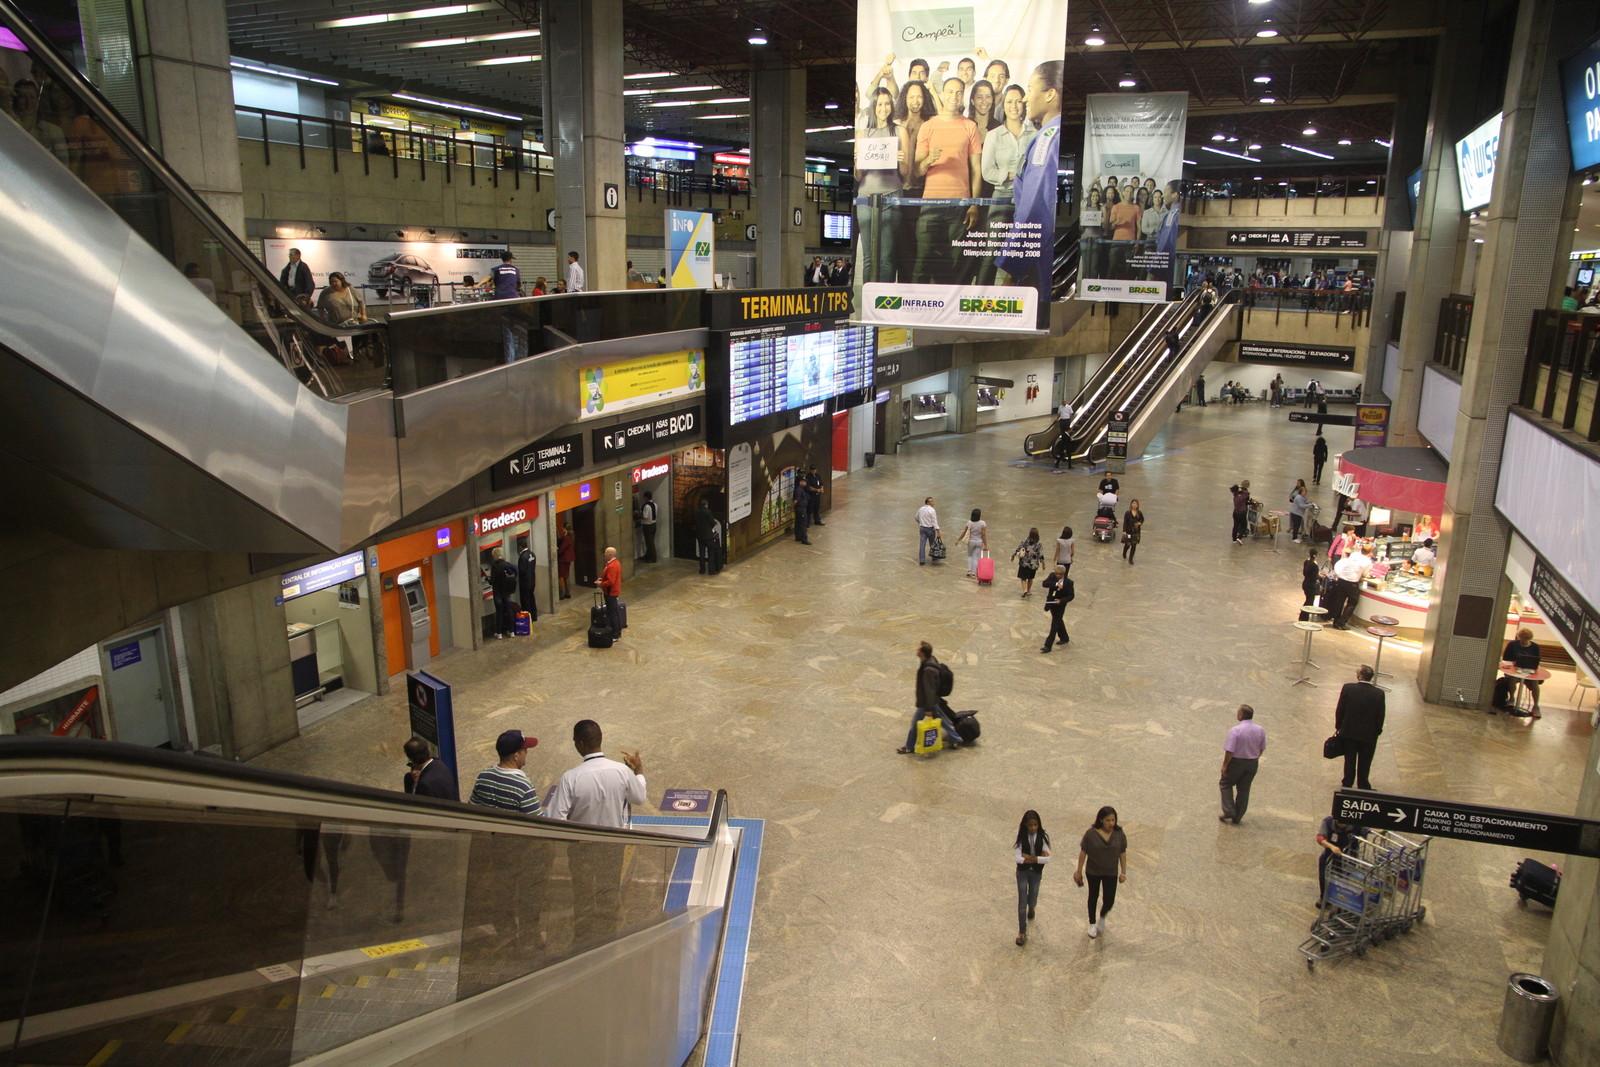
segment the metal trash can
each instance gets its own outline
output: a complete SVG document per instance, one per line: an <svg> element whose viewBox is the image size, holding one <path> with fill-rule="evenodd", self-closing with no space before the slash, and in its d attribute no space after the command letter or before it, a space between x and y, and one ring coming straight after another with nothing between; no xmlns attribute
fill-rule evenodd
<svg viewBox="0 0 1600 1067"><path fill-rule="evenodd" d="M1541 977L1526 973L1514 973L1509 976L1498 1037L1498 1045L1501 1051L1516 1061L1526 1063L1540 1062L1546 1058L1555 1008L1560 996L1553 985Z"/></svg>

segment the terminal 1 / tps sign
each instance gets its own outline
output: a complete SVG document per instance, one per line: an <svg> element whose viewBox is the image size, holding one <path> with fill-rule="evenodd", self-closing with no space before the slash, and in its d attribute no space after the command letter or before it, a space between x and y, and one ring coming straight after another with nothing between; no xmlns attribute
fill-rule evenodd
<svg viewBox="0 0 1600 1067"><path fill-rule="evenodd" d="M1400 833L1445 837L1507 845L1521 849L1600 858L1600 822L1536 812L1453 803L1422 798L1341 789L1334 794L1333 818L1363 826L1379 827Z"/></svg>

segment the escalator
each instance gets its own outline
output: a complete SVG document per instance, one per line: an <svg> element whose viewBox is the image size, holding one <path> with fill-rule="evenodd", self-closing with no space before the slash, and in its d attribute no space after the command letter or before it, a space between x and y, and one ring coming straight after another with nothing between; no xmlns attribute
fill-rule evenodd
<svg viewBox="0 0 1600 1067"><path fill-rule="evenodd" d="M1151 307L1139 324L1074 397L1070 433L1074 461L1097 463L1105 456L1108 418L1115 411L1128 411L1131 416L1128 457L1137 457L1177 402L1231 336L1238 294L1226 293L1214 311L1198 322L1199 292L1177 302ZM1063 431L1059 418L1024 438L1024 452L1031 456L1051 455ZM1170 342L1170 332L1177 331L1176 349Z"/></svg>
<svg viewBox="0 0 1600 1067"><path fill-rule="evenodd" d="M536 1050L540 1061L683 1064L706 1026L741 836L719 791L709 823L618 830L590 827L105 742L0 738L0 855L7 857L0 922L0 1065L334 1064L512 1062L500 1049Z"/></svg>
<svg viewBox="0 0 1600 1067"><path fill-rule="evenodd" d="M1077 284L1080 255L1079 239L1082 228L1074 220L1070 225L1059 230L1055 237L1052 267L1052 300L1062 300L1071 296Z"/></svg>
<svg viewBox="0 0 1600 1067"><path fill-rule="evenodd" d="M77 112L54 147L0 113L0 252L11 273L0 299L0 414L9 430L0 452L4 507L19 518L44 515L83 544L101 548L306 556L346 550L369 540L523 446L573 421L579 369L616 359L704 346L700 293L683 291L601 293L472 304L394 315L389 323L328 324L296 300L100 92L7 0L0 0L0 36L25 52L50 95L66 94Z"/></svg>

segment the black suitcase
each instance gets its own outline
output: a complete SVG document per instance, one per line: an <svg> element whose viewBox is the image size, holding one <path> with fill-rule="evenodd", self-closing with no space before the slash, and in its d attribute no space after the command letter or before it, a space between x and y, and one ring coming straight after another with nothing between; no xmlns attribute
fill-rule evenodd
<svg viewBox="0 0 1600 1067"><path fill-rule="evenodd" d="M591 608L590 627L595 628L603 628L609 631L611 627L611 619L603 598L603 594L595 592L596 602Z"/></svg>
<svg viewBox="0 0 1600 1067"><path fill-rule="evenodd" d="M1562 875L1558 870L1530 858L1520 861L1508 884L1519 893L1519 903L1525 905L1530 898L1553 908L1555 904Z"/></svg>
<svg viewBox="0 0 1600 1067"><path fill-rule="evenodd" d="M981 726L978 720L976 711L963 711L957 713L953 718L956 731L964 745L974 743L981 736Z"/></svg>
<svg viewBox="0 0 1600 1067"><path fill-rule="evenodd" d="M612 648L614 641L613 632L609 626L591 625L588 630L588 646L592 648Z"/></svg>

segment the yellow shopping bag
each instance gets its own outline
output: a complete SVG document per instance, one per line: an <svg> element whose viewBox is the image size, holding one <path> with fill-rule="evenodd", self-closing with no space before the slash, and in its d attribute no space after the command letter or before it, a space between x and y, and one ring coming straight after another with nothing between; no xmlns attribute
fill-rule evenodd
<svg viewBox="0 0 1600 1067"><path fill-rule="evenodd" d="M918 720L914 750L915 754L925 754L940 751L943 745L941 720L935 715Z"/></svg>

